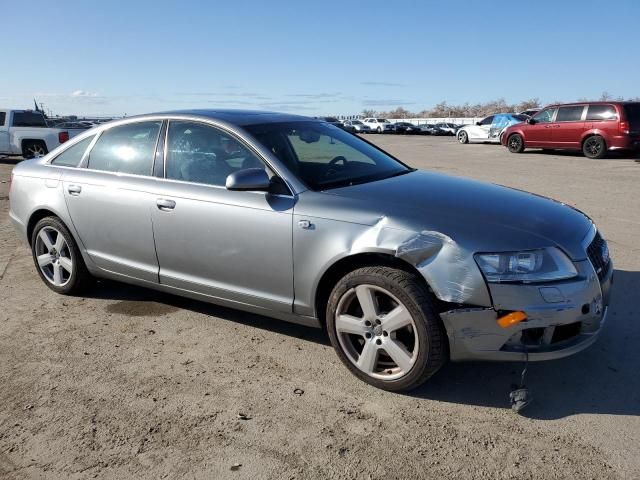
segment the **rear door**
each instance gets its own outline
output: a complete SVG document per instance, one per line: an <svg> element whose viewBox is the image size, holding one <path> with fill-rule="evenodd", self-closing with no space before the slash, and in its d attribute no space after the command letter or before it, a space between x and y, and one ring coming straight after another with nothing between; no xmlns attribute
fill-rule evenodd
<svg viewBox="0 0 640 480"><path fill-rule="evenodd" d="M83 161L82 168L66 169L63 178L64 195L73 224L91 259L102 269L122 275L157 283L158 279L158 264L155 251L151 221L151 212L155 205L156 196L152 193L158 181L150 175L162 125L162 120L145 120L112 127L101 134Z"/></svg>
<svg viewBox="0 0 640 480"><path fill-rule="evenodd" d="M523 128L523 132L525 135L525 145L528 147L551 147L553 144L552 139L555 117L557 109L556 107L550 107L539 112L532 117L533 122Z"/></svg>
<svg viewBox="0 0 640 480"><path fill-rule="evenodd" d="M585 129L585 121L586 105L568 105L558 107L558 109L552 131L552 142L554 147L561 148L581 148L582 135Z"/></svg>

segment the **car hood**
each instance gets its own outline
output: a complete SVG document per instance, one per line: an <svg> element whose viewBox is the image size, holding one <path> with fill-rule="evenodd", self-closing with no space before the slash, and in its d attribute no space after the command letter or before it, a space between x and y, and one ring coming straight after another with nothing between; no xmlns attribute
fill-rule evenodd
<svg viewBox="0 0 640 480"><path fill-rule="evenodd" d="M503 251L539 248L547 246L559 246L576 261L587 257L582 242L593 224L588 217L576 209L551 199L511 188L464 178L423 171L415 171L410 173L374 182L326 191L324 194L347 202L346 209L366 209L373 222L382 217L388 218L394 227L419 231L436 231L450 237L460 244L473 251Z"/></svg>

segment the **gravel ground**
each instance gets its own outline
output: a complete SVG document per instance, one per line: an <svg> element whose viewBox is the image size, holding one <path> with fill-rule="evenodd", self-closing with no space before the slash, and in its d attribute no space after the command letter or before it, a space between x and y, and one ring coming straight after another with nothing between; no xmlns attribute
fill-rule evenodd
<svg viewBox="0 0 640 480"><path fill-rule="evenodd" d="M518 380L519 364L449 364L417 391L405 396L376 390L357 380L341 365L323 332L116 283L102 283L84 299L54 295L38 278L27 249L19 243L8 222L8 176L15 161L0 158L0 218L0 478L241 478L315 479L424 478L525 479L554 478L607 479L640 477L640 388L639 377L640 309L634 301L640 291L640 164L623 157L596 161L569 154L510 154L501 146L457 144L452 138L371 136L372 140L414 166L496 182L550 196L580 208L593 217L609 241L616 268L613 302L608 325L601 339L592 348L568 359L531 365L528 381L536 400L523 417L512 413L507 402L510 384Z"/></svg>

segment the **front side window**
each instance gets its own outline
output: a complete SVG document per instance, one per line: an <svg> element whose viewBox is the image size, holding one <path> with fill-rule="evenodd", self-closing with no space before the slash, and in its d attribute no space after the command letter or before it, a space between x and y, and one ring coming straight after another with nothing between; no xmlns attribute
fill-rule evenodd
<svg viewBox="0 0 640 480"><path fill-rule="evenodd" d="M264 163L244 145L225 132L214 127L202 123L186 121L169 121L167 154L165 162L166 178L171 179L218 186L224 186L228 175L236 171L249 168L265 168Z"/></svg>
<svg viewBox="0 0 640 480"><path fill-rule="evenodd" d="M586 119L591 121L596 120L612 120L617 118L616 108L612 105L589 105L588 107Z"/></svg>
<svg viewBox="0 0 640 480"><path fill-rule="evenodd" d="M323 190L379 180L413 171L412 170L358 137L332 125L318 122L292 122L249 126L245 128L260 142L286 165L288 169L313 190Z"/></svg>
<svg viewBox="0 0 640 480"><path fill-rule="evenodd" d="M534 119L536 123L548 123L552 121L553 116L555 112L555 108L550 108L552 109L546 109L541 111L534 115L533 119Z"/></svg>
<svg viewBox="0 0 640 480"><path fill-rule="evenodd" d="M567 106L565 107L559 107L556 119L557 122L580 121L582 117L584 106Z"/></svg>
<svg viewBox="0 0 640 480"><path fill-rule="evenodd" d="M87 167L91 169L113 172L142 175L150 175L151 173L156 143L162 122L158 121L147 121L118 126L104 131L90 152Z"/></svg>
<svg viewBox="0 0 640 480"><path fill-rule="evenodd" d="M86 150L95 136L90 136L68 148L52 160L51 164L59 166L77 167L82 159Z"/></svg>
<svg viewBox="0 0 640 480"><path fill-rule="evenodd" d="M494 117L493 115L485 118L481 121L480 120L480 125L484 126L485 125L491 125L494 119Z"/></svg>

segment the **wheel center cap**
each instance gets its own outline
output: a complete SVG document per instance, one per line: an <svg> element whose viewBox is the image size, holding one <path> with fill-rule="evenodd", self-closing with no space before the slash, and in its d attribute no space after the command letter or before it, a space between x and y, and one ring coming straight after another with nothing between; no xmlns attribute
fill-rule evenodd
<svg viewBox="0 0 640 480"><path fill-rule="evenodd" d="M380 325L376 325L373 329L374 334L377 336L383 335L382 334L382 326Z"/></svg>

